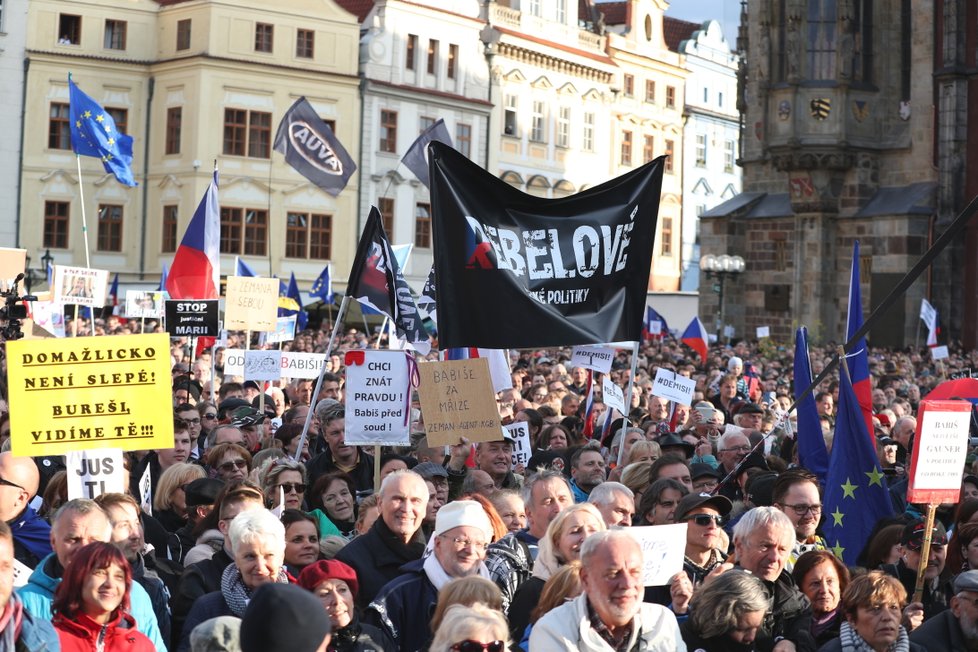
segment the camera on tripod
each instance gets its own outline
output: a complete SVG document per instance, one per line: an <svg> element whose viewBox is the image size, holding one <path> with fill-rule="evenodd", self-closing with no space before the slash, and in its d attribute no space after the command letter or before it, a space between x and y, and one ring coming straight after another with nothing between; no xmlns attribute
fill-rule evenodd
<svg viewBox="0 0 978 652"><path fill-rule="evenodd" d="M18 286L25 274L21 273L14 280L10 287L0 291L0 298L2 298L2 306L0 306L0 340L17 340L23 338L22 322L29 315L25 302L32 301L37 301L37 297L32 295L19 295Z"/></svg>

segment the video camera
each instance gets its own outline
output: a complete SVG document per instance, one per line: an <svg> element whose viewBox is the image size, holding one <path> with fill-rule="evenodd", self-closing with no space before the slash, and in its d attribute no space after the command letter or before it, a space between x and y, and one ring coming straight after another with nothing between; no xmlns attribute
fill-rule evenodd
<svg viewBox="0 0 978 652"><path fill-rule="evenodd" d="M0 291L0 298L3 302L0 306L0 340L6 341L19 339L23 338L22 321L28 317L27 307L24 302L31 301L37 301L37 297L32 295L20 295L18 289L19 283L25 277L22 272L15 278L11 287Z"/></svg>

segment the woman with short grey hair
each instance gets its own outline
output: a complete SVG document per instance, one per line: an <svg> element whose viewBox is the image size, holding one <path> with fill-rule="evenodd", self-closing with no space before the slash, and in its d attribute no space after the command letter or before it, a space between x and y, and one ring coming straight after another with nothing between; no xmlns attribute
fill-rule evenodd
<svg viewBox="0 0 978 652"><path fill-rule="evenodd" d="M270 509L277 507L284 501L284 509L304 509L304 496L306 489L306 469L304 464L287 457L280 457L264 463L260 469L259 474L260 485L266 498L266 506Z"/></svg>
<svg viewBox="0 0 978 652"><path fill-rule="evenodd" d="M688 649L709 652L725 652L729 651L748 652L758 649L769 649L774 642L766 639L760 630L764 617L770 606L770 598L762 581L749 573L733 569L720 575L696 591L690 603L690 616L680 627Z"/></svg>

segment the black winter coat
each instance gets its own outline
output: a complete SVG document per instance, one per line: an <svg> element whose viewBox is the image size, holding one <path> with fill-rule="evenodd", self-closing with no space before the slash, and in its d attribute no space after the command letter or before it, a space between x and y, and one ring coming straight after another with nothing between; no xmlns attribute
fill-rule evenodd
<svg viewBox="0 0 978 652"><path fill-rule="evenodd" d="M349 565L356 571L359 585L357 596L357 604L363 611L386 584L401 575L401 565L420 559L424 551L425 544L423 535L419 529L410 543L406 545L388 528L383 518L379 518L366 533L355 538L337 553L336 559Z"/></svg>

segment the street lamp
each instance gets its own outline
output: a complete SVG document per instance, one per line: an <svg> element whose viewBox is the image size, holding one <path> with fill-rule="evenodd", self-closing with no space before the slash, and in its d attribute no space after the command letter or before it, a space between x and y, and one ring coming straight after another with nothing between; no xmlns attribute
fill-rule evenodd
<svg viewBox="0 0 978 652"><path fill-rule="evenodd" d="M25 275L24 282L26 290L26 294L30 295L32 287L35 281L40 281L47 278L48 267L52 264L54 259L48 248L41 258L42 265L40 270L38 271L31 268L31 257L26 255Z"/></svg>
<svg viewBox="0 0 978 652"><path fill-rule="evenodd" d="M708 254L701 257L700 268L709 278L717 281L713 286L713 290L718 293L719 297L716 328L717 332L717 342L721 341L722 331L724 320L724 287L727 277L733 277L745 272L745 260L740 256L732 256L724 254L717 256Z"/></svg>

